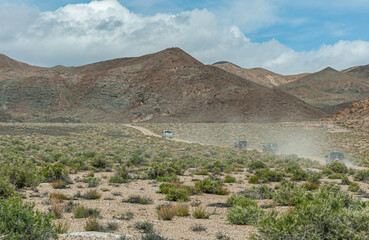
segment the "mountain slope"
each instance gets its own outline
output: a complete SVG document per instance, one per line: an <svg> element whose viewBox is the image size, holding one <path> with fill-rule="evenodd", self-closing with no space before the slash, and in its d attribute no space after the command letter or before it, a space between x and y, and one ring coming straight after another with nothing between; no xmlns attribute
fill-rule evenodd
<svg viewBox="0 0 369 240"><path fill-rule="evenodd" d="M171 122L234 122L257 121L296 121L318 119L325 116L321 111L303 102L291 95L276 89L269 89L212 66L206 66L178 48L171 48L160 52L140 57L117 59L76 67L41 68L27 72L20 77L19 71L0 81L0 103L11 115L30 121L37 121L53 118L67 117L92 122L117 122L140 121Z"/></svg>
<svg viewBox="0 0 369 240"><path fill-rule="evenodd" d="M343 72L347 74L362 80L363 81L365 81L369 83L369 65L364 65L366 66L358 66L347 69L342 71Z"/></svg>
<svg viewBox="0 0 369 240"><path fill-rule="evenodd" d="M285 91L296 96L306 102L314 106L322 108L327 110L331 109L336 110L340 105L344 107L352 102L366 98L369 94L369 83L345 73L337 71L331 68L326 68L319 72L306 76L295 81L278 87L278 89Z"/></svg>
<svg viewBox="0 0 369 240"><path fill-rule="evenodd" d="M262 68L245 69L228 62L219 62L212 65L231 73L239 76L243 78L254 82L267 87L274 87L282 85L291 82L295 81L300 78L309 75L308 73L301 74L295 75L280 75Z"/></svg>

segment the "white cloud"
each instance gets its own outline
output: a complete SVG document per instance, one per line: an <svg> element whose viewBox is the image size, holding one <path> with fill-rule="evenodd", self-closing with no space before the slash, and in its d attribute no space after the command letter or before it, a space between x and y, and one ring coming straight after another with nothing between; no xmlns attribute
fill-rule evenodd
<svg viewBox="0 0 369 240"><path fill-rule="evenodd" d="M298 52L287 47L274 39L263 43L255 43L245 36L237 25L225 23L221 17L205 9L188 11L175 14L157 14L153 16L143 16L135 14L123 6L116 0L106 0L102 1L93 1L87 4L71 4L52 12L40 12L25 7L15 8L9 5L3 6L0 11L0 22L5 23L0 25L0 52L22 61L40 66L67 65L80 65L113 58L137 56L162 50L166 48L175 46L180 47L204 63L211 63L222 60L227 60L244 67L264 67L279 73L313 72L328 66L341 69L357 65L369 63L369 42L361 41L340 41L332 45L324 45L318 50L307 52ZM270 24L265 22L260 25Z"/></svg>

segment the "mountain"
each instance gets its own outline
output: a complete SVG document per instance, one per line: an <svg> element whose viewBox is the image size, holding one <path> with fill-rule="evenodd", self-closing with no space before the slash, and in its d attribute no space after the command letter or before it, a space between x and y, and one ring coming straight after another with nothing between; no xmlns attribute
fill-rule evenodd
<svg viewBox="0 0 369 240"><path fill-rule="evenodd" d="M364 65L366 66L358 66L347 69L342 71L343 72L347 74L362 80L368 82L369 84L369 65Z"/></svg>
<svg viewBox="0 0 369 240"><path fill-rule="evenodd" d="M345 107L355 101L362 100L369 96L369 82L356 77L351 74L340 72L332 68L326 68L321 71L301 78L296 81L278 87L278 89L285 91L316 107L324 109L329 113L333 113L342 108Z"/></svg>
<svg viewBox="0 0 369 240"><path fill-rule="evenodd" d="M0 75L0 106L13 116L28 121L45 121L49 119L68 119L68 121L97 122L119 122L140 121L163 122L201 122L292 121L315 120L326 116L323 112L280 90L267 88L215 67L204 65L180 49L176 48L171 48L160 52L139 57L131 58L123 58L100 62L78 67L57 67L51 68L23 67L15 68L6 75Z"/></svg>
<svg viewBox="0 0 369 240"><path fill-rule="evenodd" d="M239 76L243 78L254 82L267 87L274 87L282 85L291 82L295 81L300 78L310 74L306 73L295 75L280 75L262 68L254 68L248 69L242 68L234 64L227 62L218 62L213 64L213 66L217 67L231 73Z"/></svg>
<svg viewBox="0 0 369 240"><path fill-rule="evenodd" d="M329 118L339 121L356 120L360 120L369 121L369 96L368 98L362 101L355 102L353 103L349 106L341 110L335 114L331 117Z"/></svg>

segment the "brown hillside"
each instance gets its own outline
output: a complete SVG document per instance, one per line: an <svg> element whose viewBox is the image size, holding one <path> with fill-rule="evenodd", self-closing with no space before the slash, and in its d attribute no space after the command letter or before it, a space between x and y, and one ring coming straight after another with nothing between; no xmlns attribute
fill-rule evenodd
<svg viewBox="0 0 369 240"><path fill-rule="evenodd" d="M369 94L369 82L366 82L351 75L337 71L331 68L327 68L319 72L301 78L294 82L283 85L278 88L296 96L308 103L314 106L329 110L335 111L339 110L339 107L346 107L348 103L365 99Z"/></svg>
<svg viewBox="0 0 369 240"><path fill-rule="evenodd" d="M369 65L364 65L366 66L358 66L341 71L345 73L349 75L350 75L367 82L368 84L369 82Z"/></svg>
<svg viewBox="0 0 369 240"><path fill-rule="evenodd" d="M157 53L135 58L127 58L117 59L71 68L63 67L33 70L23 77L19 77L19 73L12 73L15 77L9 77L0 81L0 104L12 115L30 121L45 121L45 119L57 119L64 118L95 122L123 122L134 121L179 122L235 122L258 121L297 121L317 119L326 116L321 111L312 107L293 96L279 90L269 89L212 66L206 66L178 48L172 48Z"/></svg>
<svg viewBox="0 0 369 240"><path fill-rule="evenodd" d="M360 120L369 121L369 98L366 99L362 101L352 103L350 106L338 112L330 118L338 121L355 120Z"/></svg>
<svg viewBox="0 0 369 240"><path fill-rule="evenodd" d="M310 74L306 73L295 75L280 75L262 68L245 69L228 62L219 62L212 65L231 73L239 76L243 78L254 82L267 87L274 87L298 80L300 78Z"/></svg>

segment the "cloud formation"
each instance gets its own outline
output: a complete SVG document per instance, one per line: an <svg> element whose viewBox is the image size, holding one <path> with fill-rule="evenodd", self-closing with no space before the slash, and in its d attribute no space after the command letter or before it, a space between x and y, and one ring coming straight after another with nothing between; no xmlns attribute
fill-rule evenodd
<svg viewBox="0 0 369 240"><path fill-rule="evenodd" d="M116 0L104 0L81 4L71 4L53 11L43 12L23 6L5 5L0 10L0 22L5 24L0 25L0 52L18 60L37 65L50 66L62 64L67 66L84 64L113 58L137 56L162 50L169 47L180 47L204 63L213 63L217 61L226 60L243 67L263 67L276 72L287 74L316 71L328 66L340 69L369 63L369 42L363 41L340 41L332 45L324 45L320 49L306 52L297 52L274 39L261 43L253 42L241 32L240 27L223 20L223 16L205 9L188 11L172 14L163 13L150 16L143 16L130 11ZM260 23L259 27L276 21L276 17L272 15L266 19L259 19L251 16L253 4L249 4L250 19L239 22L245 26L250 22ZM262 10L257 7L254 12L263 11L272 12L272 8L266 8ZM269 1L263 0L266 5Z"/></svg>

